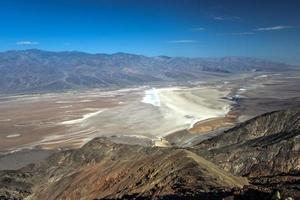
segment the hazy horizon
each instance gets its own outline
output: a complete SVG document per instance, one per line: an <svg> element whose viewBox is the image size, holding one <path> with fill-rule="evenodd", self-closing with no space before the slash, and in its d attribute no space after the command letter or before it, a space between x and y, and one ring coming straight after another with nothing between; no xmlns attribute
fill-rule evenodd
<svg viewBox="0 0 300 200"><path fill-rule="evenodd" d="M163 57L182 58L196 58L205 59L224 58L230 57L235 58L233 57L242 58L250 58L268 61L282 63L296 66L300 66L300 63L298 63L288 62L276 59L260 57L248 56L235 56L237 55L217 56L204 57L198 56L180 56L160 55L147 55L138 53L130 52L113 52L109 53L101 52L93 52L74 50L61 50L57 51L55 50L51 50L35 48L28 48L26 49L11 49L3 51L0 51L0 53L3 53L11 51L29 51L34 50L48 52L53 52L57 53L64 52L75 52L89 54L94 55L101 54L112 55L121 53L125 54L129 54L141 56L152 57Z"/></svg>
<svg viewBox="0 0 300 200"><path fill-rule="evenodd" d="M1 51L30 49L35 48L53 51L79 51L91 53L109 53L122 52L152 56L162 55L175 57L215 57L238 56L260 58L294 64L300 64L299 54L300 38L298 37L300 33L299 23L300 15L298 11L300 2L295 0L289 1L253 1L249 2L232 0L224 2L215 0L209 2L192 0L184 1L161 1L137 0L121 1L91 0L85 1L79 0L71 1L45 1L41 2L34 0L25 1L14 0L10 1L1 1L0 6L0 18L5 19L0 22L1 27L5 27L0 31Z"/></svg>

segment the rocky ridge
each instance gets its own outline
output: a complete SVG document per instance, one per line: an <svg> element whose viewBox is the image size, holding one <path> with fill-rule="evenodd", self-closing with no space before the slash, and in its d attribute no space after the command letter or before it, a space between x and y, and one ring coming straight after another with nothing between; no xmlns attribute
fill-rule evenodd
<svg viewBox="0 0 300 200"><path fill-rule="evenodd" d="M288 195L294 195L300 197L300 141L300 108L293 108L295 109L276 111L256 117L237 126L227 131L222 134L207 140L203 141L194 147L196 152L219 166L224 170L240 176L248 177L250 183L256 185L269 187L273 189L281 190Z"/></svg>

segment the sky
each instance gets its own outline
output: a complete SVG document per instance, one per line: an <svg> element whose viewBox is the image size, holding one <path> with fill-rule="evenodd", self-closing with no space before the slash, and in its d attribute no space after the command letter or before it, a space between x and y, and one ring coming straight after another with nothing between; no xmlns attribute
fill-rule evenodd
<svg viewBox="0 0 300 200"><path fill-rule="evenodd" d="M111 53L122 52L140 54L150 56L164 55L169 56L202 57L243 56L262 58L294 64L300 64L300 0L294 0L165 0L24 0L1 0L0 5L0 51L30 49L40 49L54 51L82 51L92 53Z"/></svg>

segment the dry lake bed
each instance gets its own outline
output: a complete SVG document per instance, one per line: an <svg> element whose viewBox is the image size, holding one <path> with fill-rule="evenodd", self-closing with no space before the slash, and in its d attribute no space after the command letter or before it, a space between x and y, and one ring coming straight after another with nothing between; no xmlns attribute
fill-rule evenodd
<svg viewBox="0 0 300 200"><path fill-rule="evenodd" d="M6 96L0 97L0 149L1 153L16 151L22 149L40 148L44 149L73 148L79 147L94 137L103 136L108 136L117 141L121 140L130 143L153 143L161 146L165 145L161 139L168 135L181 130L189 130L191 134L207 133L223 125L232 125L264 112L284 108L284 105L290 106L299 105L299 76L294 74L268 74L243 77L237 77L231 80L221 80L213 82L184 85L157 87L148 86L106 91L98 89L83 91L73 91L62 93L34 94L30 95Z"/></svg>

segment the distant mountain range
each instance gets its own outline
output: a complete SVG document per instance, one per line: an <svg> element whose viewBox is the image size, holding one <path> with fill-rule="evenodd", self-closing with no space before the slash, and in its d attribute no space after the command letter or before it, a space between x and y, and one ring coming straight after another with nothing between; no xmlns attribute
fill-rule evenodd
<svg viewBox="0 0 300 200"><path fill-rule="evenodd" d="M281 71L295 68L290 65L251 58L243 57L203 58L194 58L172 57L163 56L153 57L123 53L107 54L91 54L73 51L67 52L52 52L33 49L32 50L12 51L8 51L0 53L0 93L7 93L34 92L58 91L70 89L91 88L95 88L127 86L165 82L201 80L201 79L216 75L226 75L256 71Z"/></svg>

